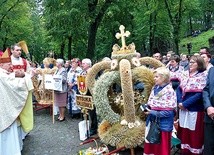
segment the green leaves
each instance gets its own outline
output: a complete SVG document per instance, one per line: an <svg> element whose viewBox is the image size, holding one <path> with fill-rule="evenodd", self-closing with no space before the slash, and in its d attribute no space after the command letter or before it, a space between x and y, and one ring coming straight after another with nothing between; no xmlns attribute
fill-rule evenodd
<svg viewBox="0 0 214 155"><path fill-rule="evenodd" d="M83 58L87 56L93 59L100 59L111 54L112 45L118 42L115 35L120 25L124 25L131 34L127 41L127 45L134 41L137 51L143 53L151 54L158 51L165 54L170 48L176 49L179 40L188 34L193 30L202 30L209 29L214 20L212 16L214 5L213 0L116 0L57 0L4 0L0 2L1 7L0 14L0 49L4 49L12 44L21 40L25 40L29 47L29 51L33 53L36 60L40 62L44 57L48 51L52 50L61 57L67 58L76 57Z"/></svg>

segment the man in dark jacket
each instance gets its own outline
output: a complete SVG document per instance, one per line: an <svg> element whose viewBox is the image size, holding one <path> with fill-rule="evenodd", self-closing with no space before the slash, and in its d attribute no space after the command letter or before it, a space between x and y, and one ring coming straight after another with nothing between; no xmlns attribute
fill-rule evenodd
<svg viewBox="0 0 214 155"><path fill-rule="evenodd" d="M204 87L203 95L203 99L205 111L205 116L204 123L205 121L204 136L204 155L213 155L214 147L214 79L213 81L214 73L214 68L212 67L209 71L207 79L207 83L205 89Z"/></svg>

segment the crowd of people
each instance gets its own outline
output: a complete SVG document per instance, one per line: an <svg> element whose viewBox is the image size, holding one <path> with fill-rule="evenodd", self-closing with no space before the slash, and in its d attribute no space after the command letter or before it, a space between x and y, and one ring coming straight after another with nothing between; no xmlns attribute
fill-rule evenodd
<svg viewBox="0 0 214 155"><path fill-rule="evenodd" d="M170 50L165 57L162 57L160 53L156 53L152 56L158 60L163 62L167 67L159 72L159 68L155 70L155 84L149 97L148 104L152 109L145 113L148 114L147 121L149 122L154 121L154 117L158 117L160 121L161 137L161 144L155 144L145 143L144 154L153 154L157 155L161 154L168 155L170 154L171 147L170 143L172 139L167 136L167 132L172 132L172 128L174 124L172 120L174 117L174 122L178 122L177 136L181 141L181 154L186 155L194 155L199 154L210 155L214 155L213 131L214 127L213 94L213 81L211 81L214 69L211 63L212 61L211 55L207 47L202 47L199 52L189 57L187 55L181 54L180 56L176 55ZM172 89L169 89L167 93L166 91L169 84L171 85ZM169 102L172 101L176 104L173 109L173 104ZM172 90L177 94L172 94ZM146 128L149 128L148 122ZM174 111L174 115L172 115L172 111ZM177 99L173 98L174 95Z"/></svg>
<svg viewBox="0 0 214 155"><path fill-rule="evenodd" d="M149 130L149 126L151 122L158 118L161 131L161 142L158 144L152 144L145 139L144 150L145 155L151 154L158 155L170 155L171 145L171 138L174 122L178 121L177 135L181 142L181 154L188 155L194 155L198 154L210 155L214 155L214 90L214 83L212 77L214 74L211 55L206 47L202 47L198 53L189 57L185 54L177 55L172 51L169 51L165 57L159 53L155 53L152 57L164 63L165 67L154 69L154 79L155 83L148 100L149 109L144 113L147 115L146 126L146 130ZM8 58L0 58L0 93L8 97L1 96L0 103L0 154L10 155L14 154L21 155L22 145L22 141L25 137L33 128L33 118L32 95L33 85L31 77L42 74L49 68L54 70L50 70L50 74L62 76L62 90L54 90L54 105L58 107L59 111L58 121L61 122L65 120L65 114L67 107L73 113L80 113L80 108L76 103L76 95L79 94L77 77L80 75L86 75L92 66L92 61L86 58L81 61L78 57L70 60L64 60L59 58L51 62L44 59L43 66L34 66L34 63L30 63L21 57L21 48L17 43L10 47L12 55ZM90 136L96 134L98 126L96 107L89 111L89 117L91 121L90 128ZM89 91L86 95L91 95Z"/></svg>

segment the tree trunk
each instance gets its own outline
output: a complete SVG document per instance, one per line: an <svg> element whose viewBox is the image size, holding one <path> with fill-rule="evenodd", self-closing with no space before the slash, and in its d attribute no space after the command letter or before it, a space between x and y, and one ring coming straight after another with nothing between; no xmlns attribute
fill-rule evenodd
<svg viewBox="0 0 214 155"><path fill-rule="evenodd" d="M64 52L65 46L65 42L62 42L60 48L60 58L64 59Z"/></svg>
<svg viewBox="0 0 214 155"><path fill-rule="evenodd" d="M214 52L214 35L213 37L208 39L210 52L213 56Z"/></svg>
<svg viewBox="0 0 214 155"><path fill-rule="evenodd" d="M153 37L154 39L153 32L153 27L152 18L152 14L150 14L149 25L150 26L149 31L150 29L149 36L149 48L150 52L153 52L151 54L155 53L153 51L153 46L154 42Z"/></svg>
<svg viewBox="0 0 214 155"><path fill-rule="evenodd" d="M171 11L169 7L168 1L166 0L164 0L165 4L168 14L170 21L173 27L173 35L174 47L174 51L178 56L179 54L179 38L180 40L179 35L180 30L182 15L182 8L183 0L179 0L179 7L177 12L173 18L173 16Z"/></svg>
<svg viewBox="0 0 214 155"><path fill-rule="evenodd" d="M179 54L179 43L180 39L179 38L179 34L175 34L174 38L175 46L175 52L178 56Z"/></svg>
<svg viewBox="0 0 214 155"><path fill-rule="evenodd" d="M157 20L156 16L157 18L157 13L155 10L152 14L152 28L153 26L152 30L152 34L151 38L153 41L152 50L154 53L153 49L156 48L156 43L157 43L155 39L156 27L156 18Z"/></svg>
<svg viewBox="0 0 214 155"><path fill-rule="evenodd" d="M179 55L179 40L180 42L179 35L179 31L180 29L179 28L175 28L176 30L175 29L173 35L174 33L174 40L173 38L174 42L174 48L173 48L175 53L178 55Z"/></svg>
<svg viewBox="0 0 214 155"><path fill-rule="evenodd" d="M96 35L97 31L98 23L94 22L95 23L91 23L89 28L88 39L88 45L86 57L92 59L94 57L95 49Z"/></svg>
<svg viewBox="0 0 214 155"><path fill-rule="evenodd" d="M68 39L68 60L71 60L72 56L71 52L72 40L72 36L69 36Z"/></svg>
<svg viewBox="0 0 214 155"><path fill-rule="evenodd" d="M95 17L94 13L95 14L96 7L97 5L97 1L96 0L92 2L91 2L88 4L89 8L89 13L91 17L94 17L91 22L88 30L88 44L86 57L92 59L94 58L95 53L96 37L97 30L103 18L103 15L104 17L106 11L110 5L113 0L106 0L102 7L101 8L99 12Z"/></svg>
<svg viewBox="0 0 214 155"><path fill-rule="evenodd" d="M156 20L157 12L155 11L151 13L150 12L149 21L149 50L150 54L154 54L155 53L154 48L155 43L155 39L154 35L155 37L156 25ZM145 0L146 5L148 10L150 10L149 5L147 1L148 0Z"/></svg>
<svg viewBox="0 0 214 155"><path fill-rule="evenodd" d="M207 11L206 18L206 26L207 30L211 28L212 28L212 19L211 15L212 17L210 10L208 13Z"/></svg>
<svg viewBox="0 0 214 155"><path fill-rule="evenodd" d="M15 5L16 7L19 2L19 0L18 0L9 8L8 9L2 16L1 14L0 25L0 29L1 29L3 21L4 21L4 17L5 19L7 15L14 7L15 9ZM8 1L4 1L2 4L6 2Z"/></svg>
<svg viewBox="0 0 214 155"><path fill-rule="evenodd" d="M193 31L192 20L190 13L189 14L189 34L187 35L191 36Z"/></svg>

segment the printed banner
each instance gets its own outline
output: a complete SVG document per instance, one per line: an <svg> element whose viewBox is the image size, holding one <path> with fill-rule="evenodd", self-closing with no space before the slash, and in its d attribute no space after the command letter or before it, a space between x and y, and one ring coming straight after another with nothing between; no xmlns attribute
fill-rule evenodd
<svg viewBox="0 0 214 155"><path fill-rule="evenodd" d="M53 75L49 74L45 74L44 77L44 85L45 89L49 89L53 90L54 88L54 86Z"/></svg>
<svg viewBox="0 0 214 155"><path fill-rule="evenodd" d="M91 109L92 110L94 108L92 98L92 96L80 95L76 95L76 102L78 106L82 108Z"/></svg>
<svg viewBox="0 0 214 155"><path fill-rule="evenodd" d="M54 86L54 90L58 91L62 91L62 75L53 75Z"/></svg>
<svg viewBox="0 0 214 155"><path fill-rule="evenodd" d="M86 76L82 75L78 75L80 76L77 76L77 81L78 89L81 95L86 95L87 93L86 79Z"/></svg>

